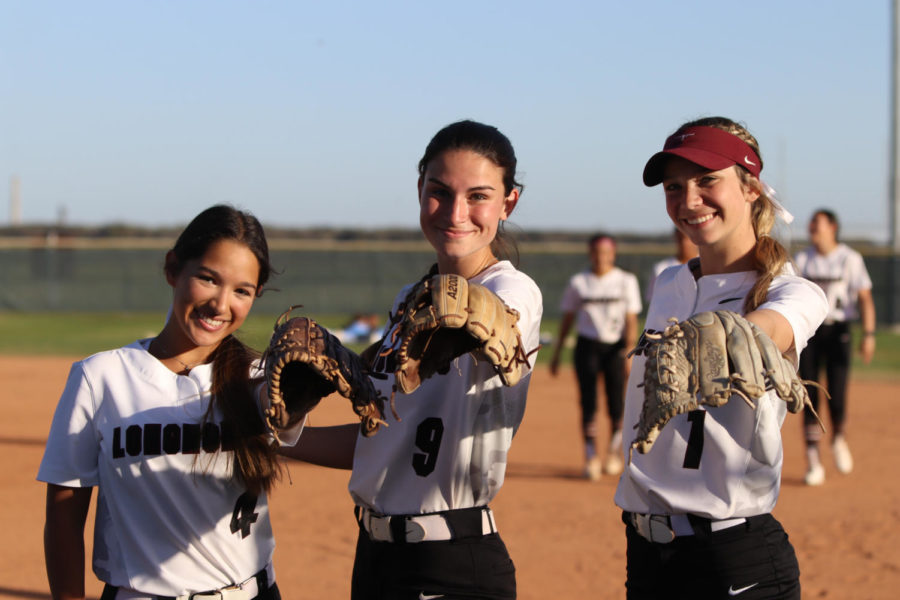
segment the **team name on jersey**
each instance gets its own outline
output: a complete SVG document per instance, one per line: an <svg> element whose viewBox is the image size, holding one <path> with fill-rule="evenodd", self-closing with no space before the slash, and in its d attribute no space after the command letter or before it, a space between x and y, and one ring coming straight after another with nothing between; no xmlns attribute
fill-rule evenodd
<svg viewBox="0 0 900 600"><path fill-rule="evenodd" d="M113 428L112 447L112 458L117 459L127 456L152 456L164 454L196 454L202 451L210 453L220 450L233 450L233 439L227 428L215 423L170 423L166 424L154 423L147 423L142 425L134 424L125 428L117 427Z"/></svg>
<svg viewBox="0 0 900 600"><path fill-rule="evenodd" d="M624 302L624 298L620 297L587 297L582 299L582 304L609 304L619 302Z"/></svg>
<svg viewBox="0 0 900 600"><path fill-rule="evenodd" d="M820 275L813 276L807 275L806 278L815 283L823 287L828 284L835 283L843 281L843 278L839 276L818 276Z"/></svg>

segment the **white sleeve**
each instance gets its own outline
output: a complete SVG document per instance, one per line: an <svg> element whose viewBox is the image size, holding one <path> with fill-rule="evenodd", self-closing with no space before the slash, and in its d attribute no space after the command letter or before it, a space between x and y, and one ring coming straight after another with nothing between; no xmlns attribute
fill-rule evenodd
<svg viewBox="0 0 900 600"><path fill-rule="evenodd" d="M581 307L582 303L581 298L576 288L575 281L575 276L569 282L563 293L560 305L560 309L563 313L576 312Z"/></svg>
<svg viewBox="0 0 900 600"><path fill-rule="evenodd" d="M639 283L637 278L634 274L628 273L626 284L626 312L630 314L639 314L642 309L642 305L639 287Z"/></svg>
<svg viewBox="0 0 900 600"><path fill-rule="evenodd" d="M84 369L84 362L75 362L70 370L67 382L56 409L37 477L38 481L71 487L89 487L98 485L98 463L100 443L94 424L95 405L93 388Z"/></svg>
<svg viewBox="0 0 900 600"><path fill-rule="evenodd" d="M798 357L827 315L828 309L828 302L822 289L813 282L797 276L780 276L775 279L769 288L766 301L757 308L762 309L774 310L783 316L791 325L794 337L793 359L796 367Z"/></svg>
<svg viewBox="0 0 900 600"><path fill-rule="evenodd" d="M529 278L524 275L520 278L497 278L495 286L488 282L486 287L493 290L510 308L515 309L519 314L518 326L525 352L529 353L538 348L540 344L540 324L543 310L542 295L538 286ZM535 355L531 355L529 361L532 366L534 365Z"/></svg>
<svg viewBox="0 0 900 600"><path fill-rule="evenodd" d="M862 255L854 251L848 256L849 278L848 285L854 301L859 292L864 290L868 290L872 288L872 283L864 262Z"/></svg>

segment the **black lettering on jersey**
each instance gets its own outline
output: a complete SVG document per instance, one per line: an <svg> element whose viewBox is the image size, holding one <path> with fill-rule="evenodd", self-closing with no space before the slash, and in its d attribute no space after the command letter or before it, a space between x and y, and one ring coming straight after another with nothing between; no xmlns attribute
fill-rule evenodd
<svg viewBox="0 0 900 600"><path fill-rule="evenodd" d="M144 455L148 456L161 454L161 434L162 428L161 424L148 424L144 426L143 447Z"/></svg>
<svg viewBox="0 0 900 600"><path fill-rule="evenodd" d="M114 459L121 458L125 456L125 452L122 446L121 433L121 427L116 427L113 431L112 451L112 455Z"/></svg>
<svg viewBox="0 0 900 600"><path fill-rule="evenodd" d="M131 425L126 430L126 437L125 444L126 452L131 456L137 456L141 454L142 444L142 431L140 425Z"/></svg>
<svg viewBox="0 0 900 600"><path fill-rule="evenodd" d="M115 460L129 456L155 456L163 454L196 454L202 451L212 453L221 450L234 450L233 435L224 431L222 425L213 423L198 424L194 423L149 423L141 425L135 424L125 427L123 440L123 427L115 427L112 432L111 454Z"/></svg>
<svg viewBox="0 0 900 600"><path fill-rule="evenodd" d="M217 451L220 445L220 429L215 423L205 423L203 426L202 439L201 441L203 450L206 452L212 453Z"/></svg>
<svg viewBox="0 0 900 600"><path fill-rule="evenodd" d="M624 297L589 297L587 298L582 298L582 304L609 304L619 302L624 302Z"/></svg>
<svg viewBox="0 0 900 600"><path fill-rule="evenodd" d="M821 287L825 287L830 284L835 283L841 282L843 278L840 276L805 276L805 278L821 286Z"/></svg>
<svg viewBox="0 0 900 600"><path fill-rule="evenodd" d="M181 451L181 444L182 432L178 425L174 424L167 424L163 429L162 440L163 451L167 454L175 454ZM187 429L187 424L185 427L185 432Z"/></svg>
<svg viewBox="0 0 900 600"><path fill-rule="evenodd" d="M259 497L248 492L244 492L237 500L230 523L230 529L232 533L237 533L239 530L242 538L246 538L250 533L250 528L252 524L256 522L258 518L258 514L255 509Z"/></svg>
<svg viewBox="0 0 900 600"><path fill-rule="evenodd" d="M444 430L442 419L435 417L430 417L423 420L417 427L415 445L424 453L413 453L412 465L417 475L425 477L435 470L438 455Z"/></svg>
<svg viewBox="0 0 900 600"><path fill-rule="evenodd" d="M182 436L181 451L186 454L194 454L199 453L201 445L201 431L200 424L194 423L190 423L188 424L183 424L181 428L182 432Z"/></svg>

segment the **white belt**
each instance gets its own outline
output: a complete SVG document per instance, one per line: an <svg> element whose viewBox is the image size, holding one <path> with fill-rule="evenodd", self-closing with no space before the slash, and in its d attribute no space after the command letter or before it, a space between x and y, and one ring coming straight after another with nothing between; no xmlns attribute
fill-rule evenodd
<svg viewBox="0 0 900 600"><path fill-rule="evenodd" d="M458 536L454 534L449 521L444 513L438 513L418 515L381 515L373 512L369 509L360 507L359 516L359 522L373 541L395 542L391 527L391 519L402 519L405 533L405 543L415 543L425 541L444 541L453 539ZM497 532L496 523L491 510L487 507L481 507L480 513L481 525L481 534L486 535Z"/></svg>
<svg viewBox="0 0 900 600"><path fill-rule="evenodd" d="M175 597L175 600L251 600L264 591L259 589L257 579L255 575L242 582L213 591L197 592L189 592ZM119 587L115 600L157 600L158 595L151 595L126 588ZM273 566L270 562L266 567L269 588L275 583L275 575Z"/></svg>
<svg viewBox="0 0 900 600"><path fill-rule="evenodd" d="M661 515L634 513L628 513L630 516L629 521L638 533L649 541L657 543L669 543L679 536L688 536L696 534L687 515ZM711 532L717 532L746 522L746 518L740 517L722 520L709 520Z"/></svg>

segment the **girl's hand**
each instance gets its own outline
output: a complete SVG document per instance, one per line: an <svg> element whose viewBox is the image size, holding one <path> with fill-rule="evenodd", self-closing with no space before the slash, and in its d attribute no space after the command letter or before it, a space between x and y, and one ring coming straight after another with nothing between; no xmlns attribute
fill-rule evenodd
<svg viewBox="0 0 900 600"><path fill-rule="evenodd" d="M876 344L874 333L868 333L864 332L860 341L859 351L862 359L865 364L869 364L871 361L874 355Z"/></svg>

